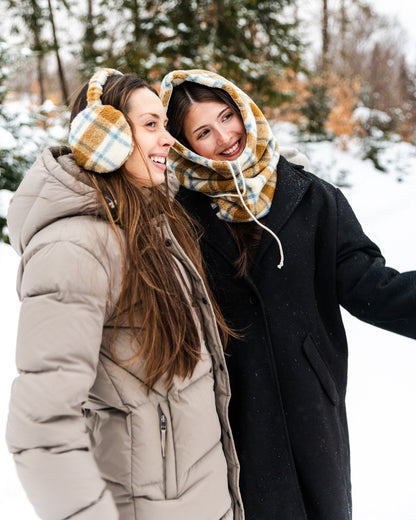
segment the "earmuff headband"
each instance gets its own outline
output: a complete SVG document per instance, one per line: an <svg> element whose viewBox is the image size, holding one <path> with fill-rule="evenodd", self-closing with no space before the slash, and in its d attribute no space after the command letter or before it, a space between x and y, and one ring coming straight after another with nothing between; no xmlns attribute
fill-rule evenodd
<svg viewBox="0 0 416 520"><path fill-rule="evenodd" d="M104 86L109 76L123 74L114 69L104 68L99 70L92 76L87 93L87 107L78 114L71 123L69 138L69 143L77 163L84 168L99 173L108 173L119 169L129 157L134 148L134 142L130 126L122 113L111 105L102 105L101 98Z"/></svg>
<svg viewBox="0 0 416 520"><path fill-rule="evenodd" d="M101 96L103 91L103 87L105 84L109 76L116 75L122 75L122 73L115 69L104 68L97 71L91 78L89 82L89 87L87 93L87 103L89 107L96 104L101 104Z"/></svg>

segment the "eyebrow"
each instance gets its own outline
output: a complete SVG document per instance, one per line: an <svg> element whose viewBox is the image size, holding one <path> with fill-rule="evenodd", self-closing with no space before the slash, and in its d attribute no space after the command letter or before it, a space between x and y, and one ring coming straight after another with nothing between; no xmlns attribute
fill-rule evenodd
<svg viewBox="0 0 416 520"><path fill-rule="evenodd" d="M155 113L150 113L150 112L148 113L144 113L139 116L140 118L144 117L151 116L158 119L161 119L160 115Z"/></svg>
<svg viewBox="0 0 416 520"><path fill-rule="evenodd" d="M216 119L220 118L224 112L225 112L231 108L227 106L217 115ZM192 131L192 135L193 134L197 132L206 126L208 125L204 124L200 126L199 127Z"/></svg>

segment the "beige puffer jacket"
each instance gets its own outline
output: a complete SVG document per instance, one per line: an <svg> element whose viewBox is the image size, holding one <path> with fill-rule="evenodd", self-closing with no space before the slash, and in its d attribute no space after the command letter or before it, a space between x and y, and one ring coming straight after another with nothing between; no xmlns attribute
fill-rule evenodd
<svg viewBox="0 0 416 520"><path fill-rule="evenodd" d="M201 279L164 222L166 243L188 282L194 285L204 324L202 348L204 354L191 379L175 380L167 392L161 381L148 396L141 382L143 368L138 364L123 369L113 361L110 351L113 318L120 289L121 267L120 247L109 224L99 218L93 189L84 182L83 174L68 151L56 148L46 150L29 171L12 200L8 220L12 245L22 257L18 280L18 292L22 302L17 344L17 365L20 373L13 385L7 431L8 446L15 458L20 479L39 516L45 519L112 520L197 520L244 519L238 487L238 464L227 417L230 390L224 357L211 306ZM119 356L129 357L131 336L127 325L116 334L116 349Z"/></svg>

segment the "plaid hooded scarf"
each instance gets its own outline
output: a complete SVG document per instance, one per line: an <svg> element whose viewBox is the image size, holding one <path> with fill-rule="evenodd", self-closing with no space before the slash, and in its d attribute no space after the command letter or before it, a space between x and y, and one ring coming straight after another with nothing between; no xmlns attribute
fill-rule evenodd
<svg viewBox="0 0 416 520"><path fill-rule="evenodd" d="M240 111L247 135L246 147L238 159L234 161L215 161L205 158L190 150L177 141L169 153L168 166L175 174L181 184L190 190L199 191L212 198L212 205L219 219L231 222L249 222L266 216L270 209L276 185L276 168L279 158L279 149L266 118L250 97L230 81L215 73L202 70L176 70L165 76L162 82L160 94L163 105L167 108L173 89L185 81L197 83L213 88L220 88L227 92L235 102Z"/></svg>

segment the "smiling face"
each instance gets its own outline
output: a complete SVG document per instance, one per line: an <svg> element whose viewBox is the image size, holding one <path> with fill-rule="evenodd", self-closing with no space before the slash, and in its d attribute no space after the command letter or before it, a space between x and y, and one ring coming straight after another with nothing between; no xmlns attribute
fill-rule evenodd
<svg viewBox="0 0 416 520"><path fill-rule="evenodd" d="M234 110L224 103L215 101L196 102L191 105L184 121L184 134L191 148L198 154L206 158L218 161L232 161L238 158L244 150L246 143L246 132L241 117Z"/></svg>
<svg viewBox="0 0 416 520"><path fill-rule="evenodd" d="M142 183L145 187L157 186L165 181L166 160L170 147L174 144L174 140L166 129L167 119L165 111L159 97L148 88L140 88L133 91L129 98L127 115L132 125L132 131L136 144L132 153L124 164L127 171Z"/></svg>

